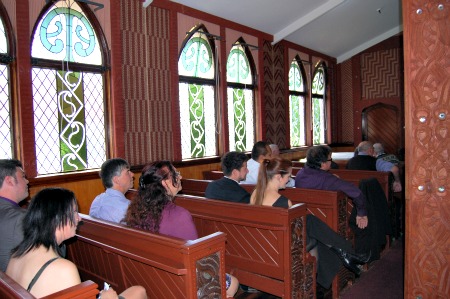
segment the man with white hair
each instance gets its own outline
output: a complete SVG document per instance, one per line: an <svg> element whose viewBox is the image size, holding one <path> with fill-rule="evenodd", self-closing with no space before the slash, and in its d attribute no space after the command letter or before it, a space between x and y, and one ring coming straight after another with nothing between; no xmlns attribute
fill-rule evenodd
<svg viewBox="0 0 450 299"><path fill-rule="evenodd" d="M374 157L376 157L378 159L382 159L382 160L390 162L396 165L400 164L399 163L399 159L393 154L389 154L385 153L383 145L380 143L376 143L373 145L374 153Z"/></svg>
<svg viewBox="0 0 450 299"><path fill-rule="evenodd" d="M357 155L352 158L347 162L346 169L361 170L368 170L388 172L388 171L392 172L394 178L394 182L392 187L394 192L398 192L402 191L402 187L399 174L399 167L390 162L380 159L376 159L374 156L374 152L373 143L367 141L363 141L358 145L357 150Z"/></svg>

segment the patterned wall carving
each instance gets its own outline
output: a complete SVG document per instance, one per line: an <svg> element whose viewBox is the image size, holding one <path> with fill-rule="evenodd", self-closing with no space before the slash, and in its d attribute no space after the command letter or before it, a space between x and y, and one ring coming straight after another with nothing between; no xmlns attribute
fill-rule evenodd
<svg viewBox="0 0 450 299"><path fill-rule="evenodd" d="M141 165L157 159L173 159L172 126L172 119L170 89L169 44L170 35L169 28L169 11L151 6L145 9L142 8L142 2L121 0L121 21L123 56L122 62L123 78L123 94L125 105L125 158L133 165Z"/></svg>
<svg viewBox="0 0 450 299"><path fill-rule="evenodd" d="M278 144L280 148L285 148L288 146L287 137L287 130L286 123L289 123L286 119L286 112L289 108L286 104L284 97L285 93L285 89L284 85L285 81L284 56L284 46L279 43L272 47L271 42L265 41L263 45L264 73L264 99L265 111L263 111L265 125L266 129L266 140L269 142Z"/></svg>
<svg viewBox="0 0 450 299"><path fill-rule="evenodd" d="M450 237L450 162L450 55L450 5L449 1L403 0L403 11L405 58L405 105L407 178L406 211L406 225L405 298L450 298L450 292Z"/></svg>
<svg viewBox="0 0 450 299"><path fill-rule="evenodd" d="M390 49L375 52L365 53L361 55L361 73L362 95L363 99L389 98L396 97L400 97L400 72L399 72L401 56L400 49Z"/></svg>
<svg viewBox="0 0 450 299"><path fill-rule="evenodd" d="M353 143L354 139L354 133L353 126L354 122L353 117L354 112L353 101L352 71L352 65L351 58L341 64L340 70L341 86L341 96L342 94L341 103L341 123L342 127L341 138L340 142L346 142Z"/></svg>

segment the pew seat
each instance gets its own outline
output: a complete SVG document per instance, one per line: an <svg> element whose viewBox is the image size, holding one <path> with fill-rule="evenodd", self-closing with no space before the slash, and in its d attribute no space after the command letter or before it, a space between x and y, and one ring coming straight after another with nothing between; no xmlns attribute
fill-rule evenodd
<svg viewBox="0 0 450 299"><path fill-rule="evenodd" d="M134 285L142 285L146 290L149 298L222 298L226 298L225 281L225 266L224 262L226 237L224 233L218 232L203 237L196 240L184 240L161 235L127 227L123 225L95 219L86 215L81 214L82 222L76 235L67 245L68 259L74 262L78 268L82 279L90 279L102 286L104 281L110 283L113 288L120 291Z"/></svg>
<svg viewBox="0 0 450 299"><path fill-rule="evenodd" d="M315 294L315 283L316 263L315 258L306 252L306 205L299 204L288 209L249 205L209 199L201 197L186 195L179 195L174 198L176 204L189 210L192 215L200 237L219 231L225 232L227 236L226 251L226 270L238 278L241 283L282 298L313 298Z"/></svg>
<svg viewBox="0 0 450 299"><path fill-rule="evenodd" d="M84 299L88 298L95 299L99 292L97 288L98 286L97 284L89 280L83 282L79 284L41 298L46 299L57 299L55 298L64 299L73 298L80 299ZM0 298L5 299L13 299L17 298L26 299L32 299L36 298L24 288L6 274L0 270Z"/></svg>

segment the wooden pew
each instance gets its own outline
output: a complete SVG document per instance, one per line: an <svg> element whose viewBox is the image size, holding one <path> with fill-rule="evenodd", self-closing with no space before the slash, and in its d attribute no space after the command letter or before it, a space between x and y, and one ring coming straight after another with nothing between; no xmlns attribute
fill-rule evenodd
<svg viewBox="0 0 450 299"><path fill-rule="evenodd" d="M348 204L349 200L345 194L341 192L308 189L296 188L287 188L284 190L280 190L280 193L290 199L294 204L301 203L306 203L308 212L316 216L327 224L331 228L347 239L352 240L353 236L348 225L348 218L351 214L351 210L353 206ZM203 196L207 185L211 181L207 180L182 179L183 194L199 196ZM354 275L343 267L339 273L332 286L333 290L333 294L338 294L340 290L346 287L349 281L354 281ZM254 190L255 185L240 185L250 193ZM216 175L222 173L219 171L215 171Z"/></svg>
<svg viewBox="0 0 450 299"><path fill-rule="evenodd" d="M46 299L54 299L58 298L63 299L73 298L82 299L88 298L95 299L97 294L99 293L97 284L93 282L88 280L83 282L79 284L41 298ZM0 271L0 298L5 299L21 298L24 299L32 299L36 298L31 294L24 288L11 278L7 275L4 272Z"/></svg>
<svg viewBox="0 0 450 299"><path fill-rule="evenodd" d="M248 205L208 199L186 195L178 195L175 199L176 204L189 210L193 217L200 237L219 231L227 233L226 256L226 270L236 276L242 284L250 286L262 291L284 298L313 298L315 294L315 283L316 263L315 258L306 252L306 206L301 204L288 209Z"/></svg>
<svg viewBox="0 0 450 299"><path fill-rule="evenodd" d="M207 297L226 298L224 258L225 254L225 234L219 232L194 240L184 240L160 235L93 218L81 214L83 223L79 227L75 240L68 244L68 258L76 264L83 279L90 279L103 286L103 282L109 282L114 289L121 291L133 285L142 285L146 290L149 298L194 298Z"/></svg>
<svg viewBox="0 0 450 299"><path fill-rule="evenodd" d="M219 179L223 177L223 172L220 170L208 170L203 172L203 179L206 180L215 180Z"/></svg>

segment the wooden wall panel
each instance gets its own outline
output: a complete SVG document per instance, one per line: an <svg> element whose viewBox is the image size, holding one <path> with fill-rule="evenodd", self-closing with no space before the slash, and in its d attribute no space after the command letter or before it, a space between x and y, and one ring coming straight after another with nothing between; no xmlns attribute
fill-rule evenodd
<svg viewBox="0 0 450 299"><path fill-rule="evenodd" d="M405 93L406 151L406 217L405 298L450 298L450 293L450 184L450 159L449 155L450 143L450 31L450 1L418 0L403 0L403 18L405 54Z"/></svg>

